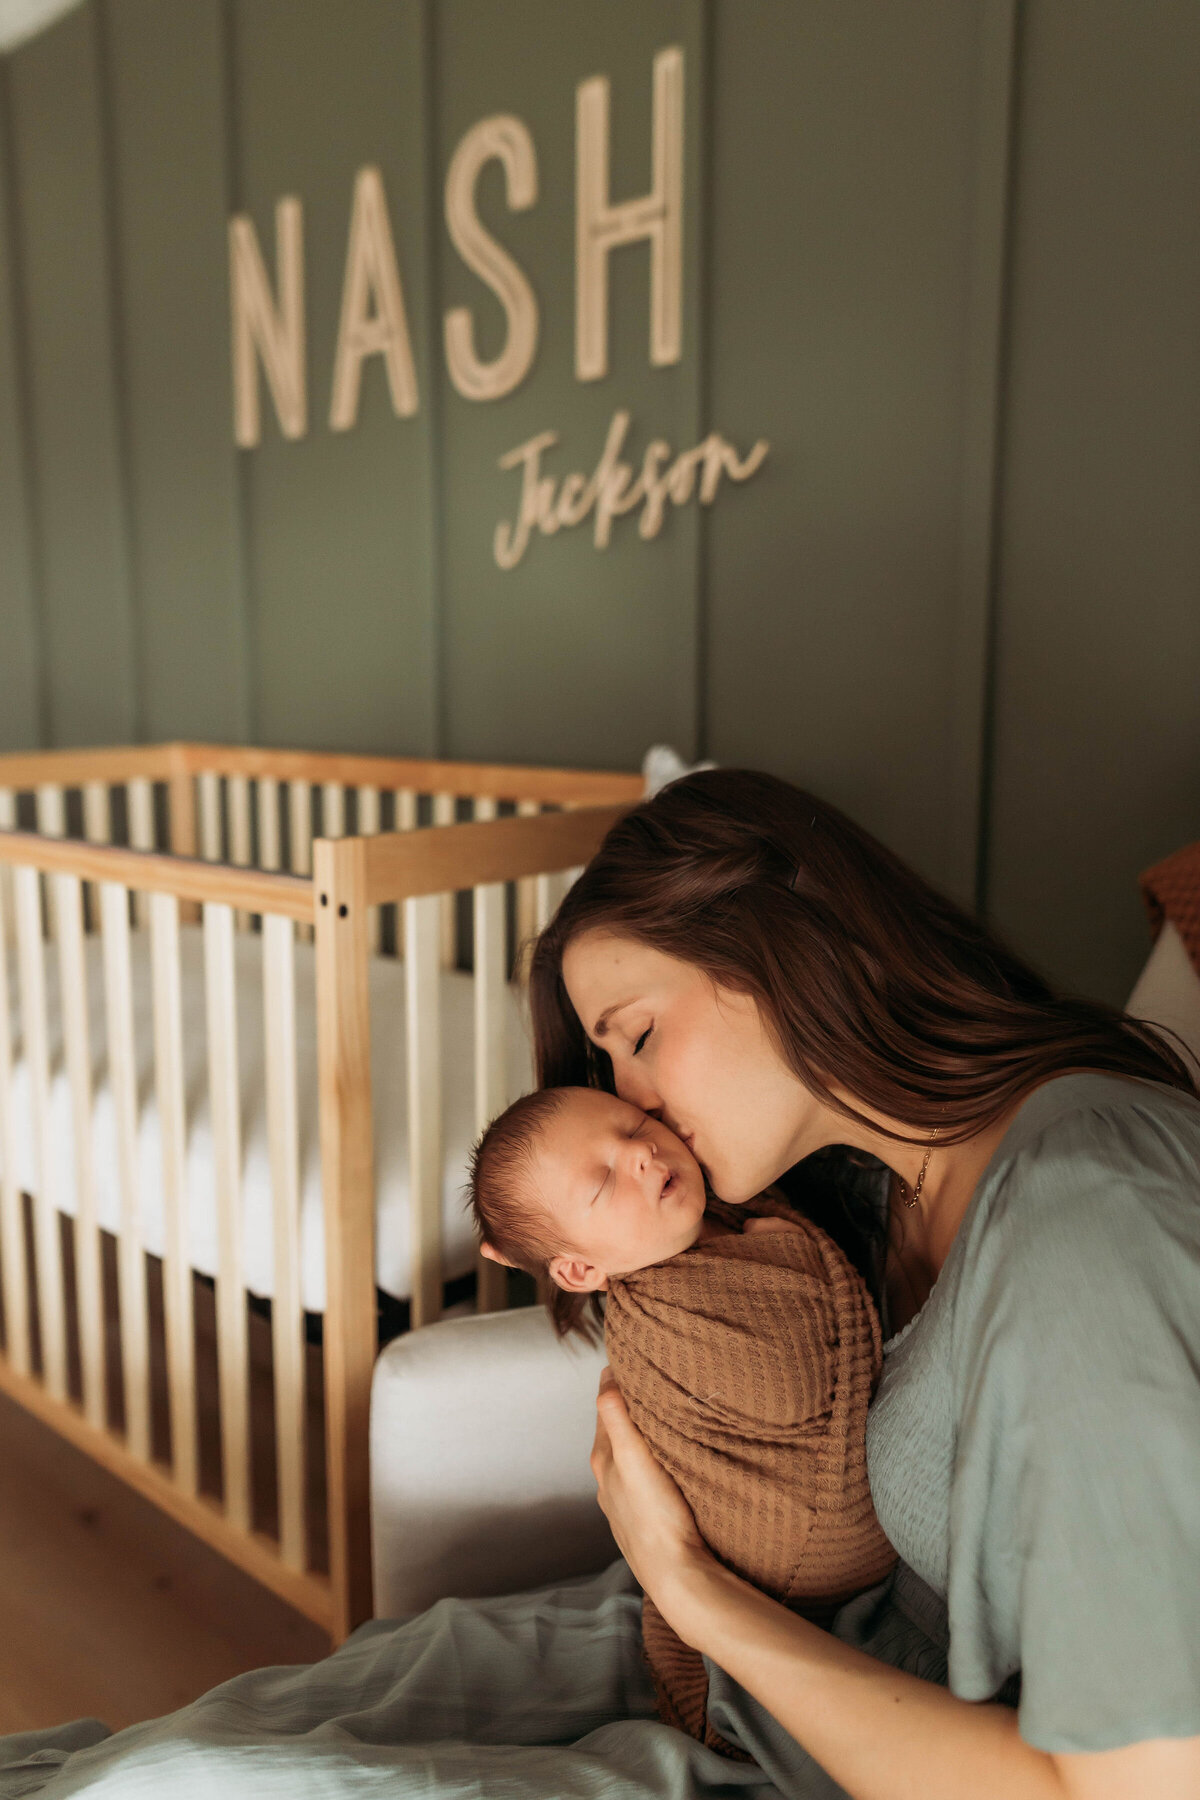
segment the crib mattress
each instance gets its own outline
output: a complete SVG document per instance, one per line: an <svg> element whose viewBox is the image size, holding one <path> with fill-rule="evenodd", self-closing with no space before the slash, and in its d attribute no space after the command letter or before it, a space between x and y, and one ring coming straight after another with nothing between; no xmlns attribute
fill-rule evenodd
<svg viewBox="0 0 1200 1800"><path fill-rule="evenodd" d="M406 1085L405 976L402 962L374 955L369 960L376 1200L376 1282L389 1294L404 1300L413 1289ZM235 939L241 1108L243 1257L246 1286L257 1296L273 1293L273 1210L267 1130L261 936L240 932ZM473 980L469 974L447 971L441 975L443 1094L443 1252L446 1277L465 1275L474 1265L474 1241L463 1198L467 1159L475 1133ZM180 933L183 1032L187 1110L186 1192L190 1257L196 1271L214 1276L217 1268L217 1216L213 1136L208 1089L203 938L199 926L184 926ZM295 944L302 1292L305 1309L323 1312L326 1296L319 1137L314 948L310 943ZM145 1249L161 1256L165 1243L161 1142L154 1078L151 968L148 932L132 933L132 974L138 1074L138 1168L140 1221ZM107 1069L102 946L98 936L88 936L86 950L93 1081L92 1142L99 1223L114 1233L121 1218L115 1110ZM73 1119L63 1053L57 953L48 945L45 959L50 1038L50 1191L61 1212L76 1213ZM36 1161L30 1083L14 993L12 1005L14 1155L18 1182L26 1192L36 1192ZM517 1094L531 1085L531 1054L516 995L508 992L507 1047L509 1092Z"/></svg>

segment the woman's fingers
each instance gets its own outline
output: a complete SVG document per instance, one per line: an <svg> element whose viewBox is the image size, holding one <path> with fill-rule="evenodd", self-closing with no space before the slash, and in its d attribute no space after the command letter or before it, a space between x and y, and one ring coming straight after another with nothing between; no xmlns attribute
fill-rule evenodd
<svg viewBox="0 0 1200 1800"><path fill-rule="evenodd" d="M620 1431L622 1421L631 1426L627 1408L609 1368L603 1371L597 1398L597 1410L608 1426L611 1434Z"/></svg>
<svg viewBox="0 0 1200 1800"><path fill-rule="evenodd" d="M616 1384L610 1367L606 1365L601 1373L598 1397L596 1430L590 1460L591 1469L600 1491L599 1497L602 1510L604 1509L604 1479L612 1463L612 1448L606 1422L605 1410L601 1406L601 1400L607 1392L616 1392Z"/></svg>
<svg viewBox="0 0 1200 1800"><path fill-rule="evenodd" d="M598 1411L596 1431L590 1458L590 1467L600 1492L600 1502L603 1509L605 1482L612 1465L612 1451L611 1444L603 1418Z"/></svg>

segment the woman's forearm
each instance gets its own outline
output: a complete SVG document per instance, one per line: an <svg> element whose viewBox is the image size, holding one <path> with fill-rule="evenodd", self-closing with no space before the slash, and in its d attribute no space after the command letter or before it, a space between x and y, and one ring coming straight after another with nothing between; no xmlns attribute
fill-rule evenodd
<svg viewBox="0 0 1200 1800"><path fill-rule="evenodd" d="M1010 1708L960 1701L943 1689L900 1672L837 1641L721 1567L704 1544L679 1489L651 1455L605 1370L598 1402L598 1429L591 1459L602 1503L620 1549L667 1621L685 1642L708 1656L757 1699L855 1800L1195 1800L1200 1793L1200 1737L1142 1742L1103 1752L1048 1755L1024 1743Z"/></svg>
<svg viewBox="0 0 1200 1800"><path fill-rule="evenodd" d="M713 1562L699 1565L687 1578L688 1595L670 1610L689 1621L688 1639L752 1694L855 1800L1003 1800L1063 1800L1068 1792L1055 1759L1028 1746L1019 1736L1015 1714L1007 1707L966 1703L940 1687L898 1671L846 1645L793 1614Z"/></svg>

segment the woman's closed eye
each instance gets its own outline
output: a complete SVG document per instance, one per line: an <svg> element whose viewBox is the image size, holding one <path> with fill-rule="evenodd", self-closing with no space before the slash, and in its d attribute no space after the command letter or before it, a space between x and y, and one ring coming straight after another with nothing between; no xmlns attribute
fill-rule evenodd
<svg viewBox="0 0 1200 1800"><path fill-rule="evenodd" d="M638 1037L633 1047L632 1055L637 1056L642 1050L651 1034L653 1028L653 1024L644 1030Z"/></svg>

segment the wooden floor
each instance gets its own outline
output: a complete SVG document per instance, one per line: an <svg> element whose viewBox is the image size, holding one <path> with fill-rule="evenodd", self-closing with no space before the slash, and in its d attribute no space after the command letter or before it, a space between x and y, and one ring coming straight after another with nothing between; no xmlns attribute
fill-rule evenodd
<svg viewBox="0 0 1200 1800"><path fill-rule="evenodd" d="M173 1709L236 1673L260 1665L312 1661L328 1651L324 1634L23 1412L17 1405L0 1395L0 1734L92 1715L115 1728Z"/></svg>

